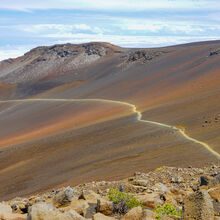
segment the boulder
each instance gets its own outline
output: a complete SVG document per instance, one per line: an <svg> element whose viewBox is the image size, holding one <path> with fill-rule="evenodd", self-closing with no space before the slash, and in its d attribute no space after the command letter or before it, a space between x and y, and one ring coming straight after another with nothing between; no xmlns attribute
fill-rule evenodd
<svg viewBox="0 0 220 220"><path fill-rule="evenodd" d="M85 219L73 210L72 210L68 212L63 211L62 213L59 209L54 208L52 204L50 203L37 203L32 206L29 213L28 214L27 220L85 220Z"/></svg>
<svg viewBox="0 0 220 220"><path fill-rule="evenodd" d="M0 214L5 213L12 213L12 209L9 205L1 203L0 204Z"/></svg>
<svg viewBox="0 0 220 220"><path fill-rule="evenodd" d="M74 193L73 189L70 187L68 187L63 190L56 193L53 198L55 204L57 204L59 206L67 205L67 204L71 203L72 199L73 199Z"/></svg>
<svg viewBox="0 0 220 220"><path fill-rule="evenodd" d="M134 182L132 182L128 184L124 184L123 187L123 192L128 193L140 193L146 191L146 187L134 185L132 183Z"/></svg>
<svg viewBox="0 0 220 220"><path fill-rule="evenodd" d="M217 216L220 216L220 203L216 202L217 201L212 201L214 210L214 214Z"/></svg>
<svg viewBox="0 0 220 220"><path fill-rule="evenodd" d="M135 196L137 200L141 202L143 206L150 208L156 209L158 205L164 204L163 203L161 199L160 200L160 195L156 193L151 193L147 194L139 195Z"/></svg>
<svg viewBox="0 0 220 220"><path fill-rule="evenodd" d="M29 198L28 205L31 206L36 203L45 202L47 202L44 200L46 199L44 199L39 196L33 196ZM50 197L50 199L47 199L51 201L46 201L51 203L53 201Z"/></svg>
<svg viewBox="0 0 220 220"><path fill-rule="evenodd" d="M150 210L146 209L143 211L143 217L144 215L143 220L155 220L157 215L157 214Z"/></svg>
<svg viewBox="0 0 220 220"><path fill-rule="evenodd" d="M220 184L220 174L216 175L211 181L211 185L210 183L211 186L216 186Z"/></svg>
<svg viewBox="0 0 220 220"><path fill-rule="evenodd" d="M13 204L12 208L14 209L12 210L16 209L16 205L18 209L18 210L16 211L22 214L24 213L28 213L28 207L29 207L27 203L25 202L18 202L14 204Z"/></svg>
<svg viewBox="0 0 220 220"><path fill-rule="evenodd" d="M71 216L72 217L68 219L70 220L85 220L87 219L83 217L73 210L70 210L69 212Z"/></svg>
<svg viewBox="0 0 220 220"><path fill-rule="evenodd" d="M104 214L98 213L94 215L92 219L95 220L115 220L115 218L103 215Z"/></svg>
<svg viewBox="0 0 220 220"><path fill-rule="evenodd" d="M8 205L10 205L13 211L14 212L18 213L23 214L28 212L28 208L30 204L29 205L29 200L25 198L22 198L18 197L8 202Z"/></svg>
<svg viewBox="0 0 220 220"><path fill-rule="evenodd" d="M207 186L211 187L218 186L220 183L220 174L217 174L215 177L211 178L212 177L202 176L200 178L200 186Z"/></svg>
<svg viewBox="0 0 220 220"><path fill-rule="evenodd" d="M111 215L113 211L114 207L113 206L113 202L103 199L99 199L97 202L97 212L99 212L105 215Z"/></svg>
<svg viewBox="0 0 220 220"><path fill-rule="evenodd" d="M158 183L156 184L151 188L155 189L153 190L156 191L162 194L166 194L168 191L167 185L166 187L163 183Z"/></svg>
<svg viewBox="0 0 220 220"><path fill-rule="evenodd" d="M206 186L210 185L211 181L211 178L206 176L201 176L200 179L200 186Z"/></svg>
<svg viewBox="0 0 220 220"><path fill-rule="evenodd" d="M93 191L91 190L86 190L88 191L84 191L80 197L83 197L87 202L92 203L97 203L97 200L102 198L101 197L101 196Z"/></svg>
<svg viewBox="0 0 220 220"><path fill-rule="evenodd" d="M97 204L95 203L88 203L89 206L88 207L85 211L84 213L84 217L88 219L88 218L91 219L93 215L97 212Z"/></svg>
<svg viewBox="0 0 220 220"><path fill-rule="evenodd" d="M143 216L143 211L141 207L136 207L132 209L124 216L123 216L121 220L141 220Z"/></svg>
<svg viewBox="0 0 220 220"><path fill-rule="evenodd" d="M138 180L140 179L136 179L132 182L130 182L134 185L139 186L147 187L148 183L147 180L140 180L142 179Z"/></svg>
<svg viewBox="0 0 220 220"><path fill-rule="evenodd" d="M85 216L86 212L86 210L89 206L88 202L86 200L74 198L71 202L72 203L68 206L64 208L64 209L68 211L70 210L74 210L79 214Z"/></svg>
<svg viewBox="0 0 220 220"><path fill-rule="evenodd" d="M78 198L76 197L73 198L71 202L72 203L63 209L68 210L74 209L78 214L79 214L87 218L92 218L92 216L96 213L97 209L97 200L102 198L101 197L101 196L97 194L93 191L92 190L88 190L81 193Z"/></svg>
<svg viewBox="0 0 220 220"><path fill-rule="evenodd" d="M3 220L25 220L27 215L15 213L12 213L12 208L8 205L1 203L0 204L0 219Z"/></svg>
<svg viewBox="0 0 220 220"><path fill-rule="evenodd" d="M19 211L19 206L15 203L14 202L11 206L12 210L16 212Z"/></svg>
<svg viewBox="0 0 220 220"><path fill-rule="evenodd" d="M191 194L184 199L184 203L182 215L182 219L186 220L190 219L199 220L213 220L214 218L214 212L213 205L211 199L211 198L206 190L202 190Z"/></svg>
<svg viewBox="0 0 220 220"><path fill-rule="evenodd" d="M220 186L217 187L213 188L212 188L208 190L208 192L212 199L218 201L219 203L220 199Z"/></svg>
<svg viewBox="0 0 220 220"><path fill-rule="evenodd" d="M190 194L186 191L184 191L176 187L171 187L173 188L170 188L166 194L166 203L167 203L174 204L172 205L179 207L177 206L182 206L183 200L187 194L187 193Z"/></svg>

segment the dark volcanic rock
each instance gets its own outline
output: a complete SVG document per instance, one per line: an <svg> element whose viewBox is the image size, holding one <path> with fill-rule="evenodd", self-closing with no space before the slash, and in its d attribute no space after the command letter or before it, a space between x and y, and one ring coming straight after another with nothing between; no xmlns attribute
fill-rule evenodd
<svg viewBox="0 0 220 220"><path fill-rule="evenodd" d="M165 52L159 51L143 50L139 50L132 52L129 54L127 62L130 63L130 62L134 62L138 61L143 63L151 60L163 54Z"/></svg>
<svg viewBox="0 0 220 220"><path fill-rule="evenodd" d="M220 48L218 48L216 49L212 51L211 51L209 56L212 56L220 54Z"/></svg>
<svg viewBox="0 0 220 220"><path fill-rule="evenodd" d="M211 181L210 178L209 178L206 176L201 176L200 179L200 186L208 186L209 185Z"/></svg>

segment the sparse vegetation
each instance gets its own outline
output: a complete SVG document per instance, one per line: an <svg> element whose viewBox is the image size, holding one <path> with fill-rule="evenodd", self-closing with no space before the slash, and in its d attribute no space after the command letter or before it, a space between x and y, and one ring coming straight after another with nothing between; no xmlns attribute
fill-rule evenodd
<svg viewBox="0 0 220 220"><path fill-rule="evenodd" d="M179 211L172 205L168 203L166 203L162 206L158 205L157 209L153 211L156 213L157 213L156 219L160 220L163 217L171 215L172 216L181 216L182 210L180 209Z"/></svg>
<svg viewBox="0 0 220 220"><path fill-rule="evenodd" d="M158 172L163 170L163 167L159 167L158 169L157 167L155 171Z"/></svg>
<svg viewBox="0 0 220 220"><path fill-rule="evenodd" d="M108 193L108 196L111 201L113 201L115 210L115 212L122 213L126 213L129 209L140 206L141 207L143 207L140 201L137 200L133 195L129 194L119 191L119 189L115 188L111 188Z"/></svg>
<svg viewBox="0 0 220 220"><path fill-rule="evenodd" d="M200 185L200 182L195 182L194 185Z"/></svg>
<svg viewBox="0 0 220 220"><path fill-rule="evenodd" d="M176 126L177 128L183 130L183 131L187 130L187 126L185 125L180 125Z"/></svg>

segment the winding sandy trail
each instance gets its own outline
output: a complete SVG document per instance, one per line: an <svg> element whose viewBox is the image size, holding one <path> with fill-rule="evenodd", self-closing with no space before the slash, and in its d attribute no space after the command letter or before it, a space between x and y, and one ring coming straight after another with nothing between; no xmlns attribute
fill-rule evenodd
<svg viewBox="0 0 220 220"><path fill-rule="evenodd" d="M174 126L169 125L153 121L146 120L142 119L142 113L136 109L138 108L133 104L127 103L127 102L111 100L103 99L59 99L45 98L43 99L37 98L35 99L28 99L12 100L0 101L0 103L5 103L24 102L33 102L37 101L37 102L41 101L46 102L44 101L51 102L100 102L111 103L116 104L125 105L132 109L132 112L137 115L137 120L144 123L152 124L163 127L169 128L179 132L184 138L197 144L201 145L207 150L215 156L220 160L220 154L214 150L207 144L204 142L203 142L191 137L187 134L186 135L185 129L178 128Z"/></svg>

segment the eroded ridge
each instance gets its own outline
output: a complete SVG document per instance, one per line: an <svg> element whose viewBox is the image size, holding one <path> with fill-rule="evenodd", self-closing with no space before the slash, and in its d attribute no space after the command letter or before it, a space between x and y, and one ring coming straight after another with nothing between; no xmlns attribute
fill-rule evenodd
<svg viewBox="0 0 220 220"><path fill-rule="evenodd" d="M183 137L183 138L187 139L187 140L203 146L203 147L219 159L220 159L220 154L211 148L207 143L203 142L191 137L187 134L186 135L185 129L179 128L178 127L165 124L158 122L147 120L142 119L142 114L137 108L134 104L131 104L126 102L114 100L100 99L62 99L44 98L37 98L33 99L26 99L14 100L10 100L0 101L0 103L4 103L23 102L31 102L40 101L45 102L43 101L54 102L99 102L112 103L116 104L125 105L131 108L133 113L137 115L137 121L139 121L143 123L153 124L159 126L169 128L179 132Z"/></svg>

